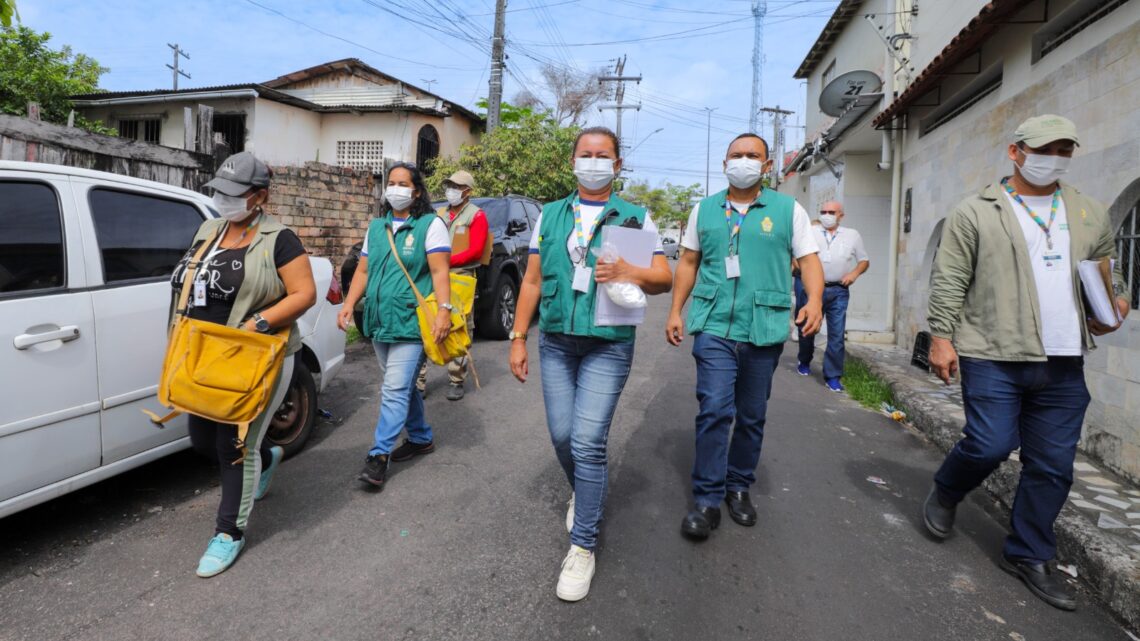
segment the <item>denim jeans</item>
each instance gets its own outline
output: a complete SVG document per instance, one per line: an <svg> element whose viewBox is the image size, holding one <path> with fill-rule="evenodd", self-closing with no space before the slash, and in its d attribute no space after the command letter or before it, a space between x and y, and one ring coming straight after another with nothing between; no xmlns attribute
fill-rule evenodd
<svg viewBox="0 0 1140 641"><path fill-rule="evenodd" d="M834 285L825 287L823 299L823 311L825 316L827 331L827 344L825 352L823 371L824 379L839 378L844 374L845 350L845 340L844 340L846 317L849 300L849 289L841 286ZM813 359L815 348L814 336L799 336L798 362L809 365ZM807 303L807 296L801 281L798 277L795 282L797 312Z"/></svg>
<svg viewBox="0 0 1140 641"><path fill-rule="evenodd" d="M383 380L381 391L380 411L370 455L389 454L402 430L406 428L409 441L420 445L433 441L432 429L425 421L423 398L415 389L414 383L419 369L426 356L421 343L395 343L373 342Z"/></svg>
<svg viewBox="0 0 1140 641"><path fill-rule="evenodd" d="M691 478L694 502L699 506L718 507L728 491L747 491L755 481L755 470L759 462L768 402L774 373L783 349L783 344L762 347L721 338L705 332L695 334L692 353L696 361L697 371L696 391L700 410L696 418L696 438L695 455Z"/></svg>
<svg viewBox="0 0 1140 641"><path fill-rule="evenodd" d="M1084 416L1091 398L1084 381L1082 357L1050 357L1047 362L1005 362L961 357L960 367L966 418L963 437L949 453L934 478L941 500L955 505L981 483L1019 446L1022 468L1011 516L1011 533L1006 540L1003 553L1010 558L1046 562L1056 557L1056 541L1053 525L1066 500L1073 477L1073 465Z"/></svg>
<svg viewBox="0 0 1140 641"><path fill-rule="evenodd" d="M617 403L630 372L634 350L634 342L620 342L554 333L541 333L539 339L541 376L548 428L557 458L575 494L575 516L570 538L573 544L588 550L595 550L607 489L607 447L608 433Z"/></svg>

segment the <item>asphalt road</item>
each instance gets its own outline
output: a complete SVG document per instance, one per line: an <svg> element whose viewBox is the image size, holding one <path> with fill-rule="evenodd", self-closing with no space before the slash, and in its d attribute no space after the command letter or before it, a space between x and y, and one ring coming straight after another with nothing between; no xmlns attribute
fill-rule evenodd
<svg viewBox="0 0 1140 641"><path fill-rule="evenodd" d="M918 513L940 455L919 435L824 388L819 379L796 376L789 346L777 375L755 498L761 519L757 528L741 528L726 518L710 540L698 545L680 538L679 525L687 506L695 398L691 340L679 349L667 347L661 335L666 301L655 299L610 436L610 493L592 591L580 604L561 603L553 594L560 562L569 544L563 522L569 490L557 465L545 430L535 344L531 346L533 379L524 386L509 376L506 343L478 343L475 351L484 389L457 403L445 401L446 373L433 368L427 409L439 449L410 463L394 464L387 488L376 494L354 481L369 445L377 411L378 373L369 346L352 346L346 367L321 402L337 419L322 422L307 450L283 464L270 495L253 510L246 549L233 568L212 580L197 579L193 570L211 534L218 493L215 471L188 451L0 521L0 639L528 639L1031 640L1128 640L1128 636L1085 591L1076 614L1057 611L1036 599L995 565L1006 526L990 500L978 494L960 510L958 535L941 544L925 537Z"/></svg>

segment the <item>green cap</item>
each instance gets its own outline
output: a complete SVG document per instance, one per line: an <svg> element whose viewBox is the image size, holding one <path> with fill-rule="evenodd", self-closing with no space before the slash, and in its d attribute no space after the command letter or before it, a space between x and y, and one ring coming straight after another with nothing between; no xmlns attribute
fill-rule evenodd
<svg viewBox="0 0 1140 641"><path fill-rule="evenodd" d="M1014 143L1024 143L1032 148L1039 148L1058 140L1070 140L1079 145L1079 141L1075 125L1071 120L1057 115L1046 114L1029 118L1020 125L1014 133Z"/></svg>

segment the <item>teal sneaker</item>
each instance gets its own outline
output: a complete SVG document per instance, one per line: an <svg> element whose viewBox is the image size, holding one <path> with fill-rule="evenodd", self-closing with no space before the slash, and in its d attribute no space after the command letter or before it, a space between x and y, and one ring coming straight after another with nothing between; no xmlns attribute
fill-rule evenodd
<svg viewBox="0 0 1140 641"><path fill-rule="evenodd" d="M212 577L226 570L233 564L244 545L244 539L235 541L229 534L220 533L211 539L205 553L201 558L196 572L199 577L206 578Z"/></svg>
<svg viewBox="0 0 1140 641"><path fill-rule="evenodd" d="M254 497L255 500L260 500L267 494L274 474L284 455L284 449L278 446L272 446L270 449L271 454L269 463L261 473L258 487Z"/></svg>

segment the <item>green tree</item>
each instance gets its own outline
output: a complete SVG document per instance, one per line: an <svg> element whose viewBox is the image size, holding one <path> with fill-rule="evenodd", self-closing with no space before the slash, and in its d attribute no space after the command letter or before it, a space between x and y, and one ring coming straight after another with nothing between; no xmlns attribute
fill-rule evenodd
<svg viewBox="0 0 1140 641"><path fill-rule="evenodd" d="M500 121L505 126L516 125L526 118L541 112L535 112L530 106L517 106L503 101L500 108ZM482 114L486 118L488 109L488 102L486 98L482 98L475 105L484 111Z"/></svg>
<svg viewBox="0 0 1140 641"><path fill-rule="evenodd" d="M475 196L500 196L513 193L531 197L544 203L566 197L577 185L571 162L574 141L579 128L560 126L546 114L537 114L529 110L518 110L519 119L511 124L502 126L483 136L478 144L462 146L457 158L439 157L432 161L427 185L432 194L442 194L442 181L456 171L462 169L471 172L476 182Z"/></svg>
<svg viewBox="0 0 1140 641"><path fill-rule="evenodd" d="M685 186L677 185L667 182L661 187L650 187L646 182L633 182L626 186L620 195L629 201L647 208L652 212L654 220L661 229L684 224L695 202L703 193L703 187L699 184Z"/></svg>
<svg viewBox="0 0 1140 641"><path fill-rule="evenodd" d="M19 21L19 15L15 6L15 0L0 0L0 26L5 27L11 27L13 16Z"/></svg>
<svg viewBox="0 0 1140 641"><path fill-rule="evenodd" d="M0 113L25 115L29 101L39 103L42 121L65 124L72 109L71 95L97 92L100 76L108 71L95 60L82 54L75 54L68 45L56 51L48 47L50 33L38 33L28 28L21 27L0 29ZM75 124L83 128L104 133L112 133L101 124L77 116Z"/></svg>

